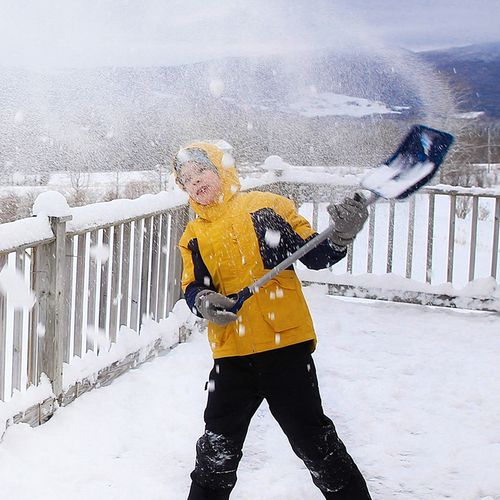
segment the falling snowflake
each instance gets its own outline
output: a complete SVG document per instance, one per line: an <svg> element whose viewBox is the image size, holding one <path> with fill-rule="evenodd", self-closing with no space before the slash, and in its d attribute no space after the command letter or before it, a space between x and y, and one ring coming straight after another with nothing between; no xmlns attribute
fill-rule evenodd
<svg viewBox="0 0 500 500"><path fill-rule="evenodd" d="M23 274L18 270L4 266L0 273L0 293L4 295L8 296L9 305L16 309L31 308L35 302L35 296Z"/></svg>
<svg viewBox="0 0 500 500"><path fill-rule="evenodd" d="M15 115L14 119L15 123L19 124L24 122L25 115L23 111L22 110L18 110Z"/></svg>
<svg viewBox="0 0 500 500"><path fill-rule="evenodd" d="M91 327L87 329L87 343L93 344L97 346L98 350L108 351L111 346L111 343L106 334L105 330L97 327Z"/></svg>
<svg viewBox="0 0 500 500"><path fill-rule="evenodd" d="M219 97L223 94L225 85L224 86L224 82L220 79L217 79L217 78L210 81L209 86L210 91L213 96L218 98Z"/></svg>
<svg viewBox="0 0 500 500"><path fill-rule="evenodd" d="M96 259L94 260L99 260L102 264L106 263L109 258L110 254L110 251L109 246L105 245L94 245L96 246L91 246L89 251L92 258Z"/></svg>
<svg viewBox="0 0 500 500"><path fill-rule="evenodd" d="M45 336L46 330L45 326L41 323L38 323L36 329L36 334L38 338L42 338Z"/></svg>
<svg viewBox="0 0 500 500"><path fill-rule="evenodd" d="M230 168L235 166L235 162L233 156L228 152L224 152L221 162L221 163L224 168Z"/></svg>
<svg viewBox="0 0 500 500"><path fill-rule="evenodd" d="M264 238L267 245L272 248L277 248L280 243L281 239L281 235L280 231L273 230L271 229L267 229Z"/></svg>
<svg viewBox="0 0 500 500"><path fill-rule="evenodd" d="M122 294L120 293L118 293L116 297L112 300L113 305L118 305L122 298Z"/></svg>

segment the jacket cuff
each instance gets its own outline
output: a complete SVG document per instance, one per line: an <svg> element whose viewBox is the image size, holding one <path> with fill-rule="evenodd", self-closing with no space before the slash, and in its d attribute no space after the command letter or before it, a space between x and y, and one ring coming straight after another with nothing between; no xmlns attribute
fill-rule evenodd
<svg viewBox="0 0 500 500"><path fill-rule="evenodd" d="M340 245L336 243L334 243L329 237L329 243L330 245L333 249L334 250L339 253L343 253L346 252L347 248L347 245Z"/></svg>
<svg viewBox="0 0 500 500"><path fill-rule="evenodd" d="M199 284L195 282L191 282L187 287L184 293L185 299L188 306L192 313L201 318L204 318L200 313L196 307L196 298L200 292L207 291L212 291L210 288Z"/></svg>

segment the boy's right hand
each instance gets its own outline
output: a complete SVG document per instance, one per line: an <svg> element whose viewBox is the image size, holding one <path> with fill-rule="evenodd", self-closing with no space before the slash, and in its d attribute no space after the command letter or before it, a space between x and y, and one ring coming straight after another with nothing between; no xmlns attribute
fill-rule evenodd
<svg viewBox="0 0 500 500"><path fill-rule="evenodd" d="M203 290L196 295L195 302L195 307L204 318L221 326L223 326L237 320L237 315L229 310L235 305L235 301L226 296L210 290Z"/></svg>
<svg viewBox="0 0 500 500"><path fill-rule="evenodd" d="M355 193L354 198L347 198L341 203L328 205L327 210L334 225L334 231L330 237L330 241L337 247L344 248L351 244L357 235L362 229L369 215L365 197L360 193Z"/></svg>

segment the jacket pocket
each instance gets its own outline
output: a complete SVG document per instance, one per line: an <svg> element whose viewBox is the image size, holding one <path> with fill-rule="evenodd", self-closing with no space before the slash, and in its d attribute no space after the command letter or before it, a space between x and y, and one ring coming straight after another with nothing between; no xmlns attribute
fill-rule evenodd
<svg viewBox="0 0 500 500"><path fill-rule="evenodd" d="M210 323L208 329L208 338L210 345L211 349L214 351L221 348L226 342L228 338L230 329L226 326L217 325L217 324Z"/></svg>
<svg viewBox="0 0 500 500"><path fill-rule="evenodd" d="M280 332L301 326L309 322L310 318L308 308L302 293L301 286L295 275L289 276L280 275L273 279L261 289L257 295L259 304L265 321L272 327L275 332Z"/></svg>

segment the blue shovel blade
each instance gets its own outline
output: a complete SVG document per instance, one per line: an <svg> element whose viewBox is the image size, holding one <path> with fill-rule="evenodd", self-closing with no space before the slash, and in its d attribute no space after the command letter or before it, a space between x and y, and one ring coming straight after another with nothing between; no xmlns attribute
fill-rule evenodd
<svg viewBox="0 0 500 500"><path fill-rule="evenodd" d="M429 182L438 170L454 140L453 135L421 125L415 125L410 131L391 158L378 167L374 169L362 179L361 186L386 199L402 199L407 197Z"/></svg>

